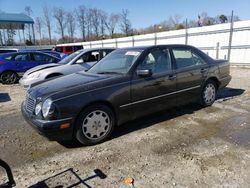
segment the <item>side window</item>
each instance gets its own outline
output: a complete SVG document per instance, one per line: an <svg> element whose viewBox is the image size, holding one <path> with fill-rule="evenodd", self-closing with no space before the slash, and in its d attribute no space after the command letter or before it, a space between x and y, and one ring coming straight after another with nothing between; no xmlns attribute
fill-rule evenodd
<svg viewBox="0 0 250 188"><path fill-rule="evenodd" d="M40 54L33 54L34 61L41 62L54 62L54 58L51 57L46 55Z"/></svg>
<svg viewBox="0 0 250 188"><path fill-rule="evenodd" d="M10 60L14 57L12 56L7 56L3 58L6 60Z"/></svg>
<svg viewBox="0 0 250 188"><path fill-rule="evenodd" d="M83 49L83 46L74 46L74 51L77 51Z"/></svg>
<svg viewBox="0 0 250 188"><path fill-rule="evenodd" d="M204 64L205 64L205 61L199 56L191 52L191 50L185 49L173 49L173 52L176 63L176 65L178 69L188 67Z"/></svg>
<svg viewBox="0 0 250 188"><path fill-rule="evenodd" d="M71 46L66 46L68 47L65 47L66 52L72 52L73 51Z"/></svg>
<svg viewBox="0 0 250 188"><path fill-rule="evenodd" d="M63 48L61 47L57 47L56 46L55 51L62 53L63 52Z"/></svg>
<svg viewBox="0 0 250 188"><path fill-rule="evenodd" d="M15 56L13 60L16 61L29 61L29 54L19 54Z"/></svg>
<svg viewBox="0 0 250 188"><path fill-rule="evenodd" d="M196 65L199 65L206 64L206 63L201 57L194 53L192 53L193 57L193 59Z"/></svg>
<svg viewBox="0 0 250 188"><path fill-rule="evenodd" d="M153 73L162 73L171 70L171 62L170 58L169 51L168 49L153 49L145 58L141 64L139 65L137 69L151 69Z"/></svg>

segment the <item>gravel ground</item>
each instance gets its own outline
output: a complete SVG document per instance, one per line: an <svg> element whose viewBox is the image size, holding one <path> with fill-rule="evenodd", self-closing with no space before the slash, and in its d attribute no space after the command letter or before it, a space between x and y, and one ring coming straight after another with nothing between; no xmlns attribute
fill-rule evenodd
<svg viewBox="0 0 250 188"><path fill-rule="evenodd" d="M124 184L124 178L129 176L134 178L134 187L250 187L250 80L250 69L231 67L231 74L233 78L229 86L219 93L217 102L211 107L203 108L192 105L177 108L152 115L126 124L116 130L113 138L106 142L95 146L87 147L81 147L76 144L71 144L51 142L36 133L23 119L20 112L20 105L25 96L25 91L18 85L7 86L0 84L0 158L6 161L11 165L18 187L67 187L71 186L80 187L131 187ZM0 184L6 181L5 172L0 170ZM99 177L100 171L107 177Z"/></svg>

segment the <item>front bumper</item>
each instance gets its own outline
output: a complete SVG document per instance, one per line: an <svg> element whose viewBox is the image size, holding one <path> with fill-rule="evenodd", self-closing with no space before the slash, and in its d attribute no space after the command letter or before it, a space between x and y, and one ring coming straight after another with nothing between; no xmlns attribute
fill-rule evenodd
<svg viewBox="0 0 250 188"><path fill-rule="evenodd" d="M22 77L19 81L20 85L24 87L24 88L28 88L33 84L40 81L42 80L37 78L38 79L29 79Z"/></svg>
<svg viewBox="0 0 250 188"><path fill-rule="evenodd" d="M22 114L26 121L27 122L40 134L46 137L50 140L55 141L61 141L72 140L73 136L73 123L72 118L68 118L56 120L44 120L36 119L36 116L30 114L26 111L24 103L23 103L21 107ZM60 129L60 125L61 125L66 123L70 123L70 127L65 129Z"/></svg>

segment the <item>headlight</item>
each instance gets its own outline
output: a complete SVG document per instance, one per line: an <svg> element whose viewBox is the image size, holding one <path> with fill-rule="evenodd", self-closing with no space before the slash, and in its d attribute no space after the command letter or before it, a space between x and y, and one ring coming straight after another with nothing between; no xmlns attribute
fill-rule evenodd
<svg viewBox="0 0 250 188"><path fill-rule="evenodd" d="M42 108L42 104L40 103L36 105L35 110L35 115L38 115L40 112Z"/></svg>
<svg viewBox="0 0 250 188"><path fill-rule="evenodd" d="M51 99L47 99L43 102L42 107L42 113L44 118L46 118L49 114L50 113L54 112L53 111L52 106L52 100Z"/></svg>
<svg viewBox="0 0 250 188"><path fill-rule="evenodd" d="M41 73L35 72L33 73L29 75L28 74L28 78L37 78L41 75L39 74Z"/></svg>

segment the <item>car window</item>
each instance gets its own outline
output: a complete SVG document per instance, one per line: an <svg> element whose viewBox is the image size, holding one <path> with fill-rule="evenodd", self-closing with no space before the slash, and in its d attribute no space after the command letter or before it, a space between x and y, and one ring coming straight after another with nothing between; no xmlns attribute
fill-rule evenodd
<svg viewBox="0 0 250 188"><path fill-rule="evenodd" d="M33 60L39 62L54 62L55 59L52 57L42 54L33 54Z"/></svg>
<svg viewBox="0 0 250 188"><path fill-rule="evenodd" d="M93 73L110 72L123 73L121 74L127 73L130 69L130 68L140 55L141 53L142 52L137 50L133 50L119 49L121 50L116 50L114 51L109 55L105 58L102 59L89 70L88 72Z"/></svg>
<svg viewBox="0 0 250 188"><path fill-rule="evenodd" d="M56 46L55 51L59 52L63 52L63 48L61 47L57 47Z"/></svg>
<svg viewBox="0 0 250 188"><path fill-rule="evenodd" d="M72 52L72 47L70 46L66 46L68 47L65 47L66 52Z"/></svg>
<svg viewBox="0 0 250 188"><path fill-rule="evenodd" d="M80 50L83 49L83 46L74 46L74 51Z"/></svg>
<svg viewBox="0 0 250 188"><path fill-rule="evenodd" d="M173 49L173 52L176 63L176 65L178 69L188 67L204 64L205 62L201 57L191 52L191 50L185 49Z"/></svg>
<svg viewBox="0 0 250 188"><path fill-rule="evenodd" d="M29 54L19 54L15 56L13 60L16 61L29 61Z"/></svg>
<svg viewBox="0 0 250 188"><path fill-rule="evenodd" d="M168 49L153 49L152 51L148 53L148 54L142 62L137 68L138 69L151 69L153 73L160 73L165 72L171 70L171 62L170 58L169 51Z"/></svg>
<svg viewBox="0 0 250 188"><path fill-rule="evenodd" d="M203 59L198 55L194 53L192 53L193 59L196 65L199 65L206 64L205 60Z"/></svg>
<svg viewBox="0 0 250 188"><path fill-rule="evenodd" d="M6 60L11 60L13 56L7 56L3 58Z"/></svg>
<svg viewBox="0 0 250 188"><path fill-rule="evenodd" d="M76 63L91 62L98 61L100 57L100 52L98 51L92 51L85 53L80 57L77 59ZM83 61L78 61L78 60L82 60Z"/></svg>

